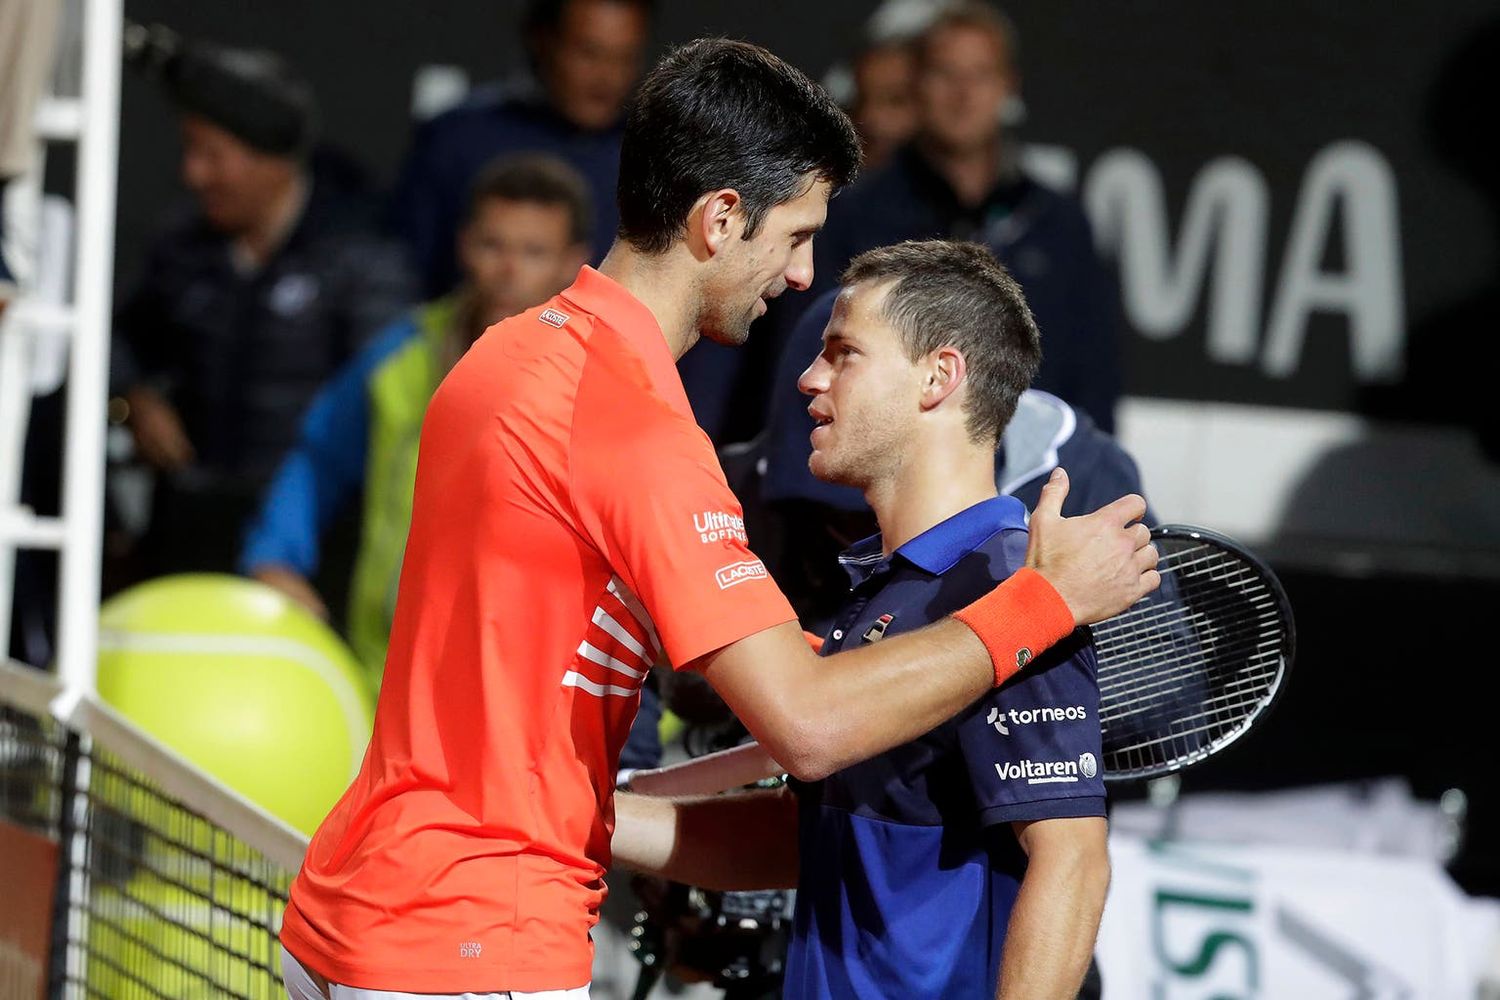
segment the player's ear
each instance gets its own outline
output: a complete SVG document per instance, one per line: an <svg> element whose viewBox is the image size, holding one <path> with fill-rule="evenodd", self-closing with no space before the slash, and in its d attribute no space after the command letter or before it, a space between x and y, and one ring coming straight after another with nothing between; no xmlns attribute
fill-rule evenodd
<svg viewBox="0 0 1500 1000"><path fill-rule="evenodd" d="M705 256L712 256L724 248L733 238L737 238L743 223L742 199L735 189L726 188L704 194L689 216L690 228L697 230L691 234L697 237L694 242L701 247Z"/></svg>
<svg viewBox="0 0 1500 1000"><path fill-rule="evenodd" d="M961 351L951 345L939 348L928 355L922 395L923 410L934 408L950 397L963 382L967 372L966 361Z"/></svg>

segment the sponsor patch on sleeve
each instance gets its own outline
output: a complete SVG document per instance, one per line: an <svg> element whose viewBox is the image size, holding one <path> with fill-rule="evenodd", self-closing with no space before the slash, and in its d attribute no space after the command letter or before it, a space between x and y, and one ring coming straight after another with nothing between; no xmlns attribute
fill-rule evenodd
<svg viewBox="0 0 1500 1000"><path fill-rule="evenodd" d="M721 590L751 580L768 578L768 572L760 559L752 560L735 562L718 569L715 574L718 585Z"/></svg>

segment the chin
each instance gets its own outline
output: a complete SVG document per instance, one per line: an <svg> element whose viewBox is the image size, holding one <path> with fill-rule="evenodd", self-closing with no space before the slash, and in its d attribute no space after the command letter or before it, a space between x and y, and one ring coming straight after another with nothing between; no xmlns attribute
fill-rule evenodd
<svg viewBox="0 0 1500 1000"><path fill-rule="evenodd" d="M838 467L829 457L818 452L814 452L809 458L808 467L812 475L820 481L831 485L859 487L858 483L852 482L845 472Z"/></svg>
<svg viewBox="0 0 1500 1000"><path fill-rule="evenodd" d="M702 338L721 345L731 347L738 347L743 345L748 341L749 333L749 322L734 327L727 324L704 325L699 331Z"/></svg>

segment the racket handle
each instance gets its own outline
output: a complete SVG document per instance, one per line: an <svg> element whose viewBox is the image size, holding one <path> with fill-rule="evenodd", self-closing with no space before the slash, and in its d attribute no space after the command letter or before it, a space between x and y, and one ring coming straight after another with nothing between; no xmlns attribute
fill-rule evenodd
<svg viewBox="0 0 1500 1000"><path fill-rule="evenodd" d="M628 782L628 789L636 793L659 796L707 795L737 788L782 774L785 770L757 743L751 743L706 755L676 765L634 772Z"/></svg>

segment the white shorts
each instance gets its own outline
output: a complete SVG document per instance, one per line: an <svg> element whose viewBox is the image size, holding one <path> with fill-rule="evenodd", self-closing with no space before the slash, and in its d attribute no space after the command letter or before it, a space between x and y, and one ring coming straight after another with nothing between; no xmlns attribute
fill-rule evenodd
<svg viewBox="0 0 1500 1000"><path fill-rule="evenodd" d="M289 1000L435 1000L440 997L444 1000L589 1000L589 986L585 985L574 989L532 992L512 992L424 994L356 988L332 983L324 984L282 946L280 954L284 984Z"/></svg>

